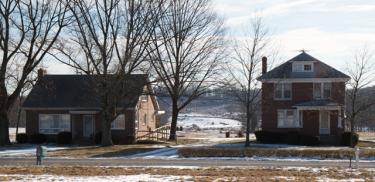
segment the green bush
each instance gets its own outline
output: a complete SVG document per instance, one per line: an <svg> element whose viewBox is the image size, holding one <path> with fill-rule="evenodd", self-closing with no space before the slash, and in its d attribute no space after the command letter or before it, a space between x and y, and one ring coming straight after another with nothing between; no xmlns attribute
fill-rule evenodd
<svg viewBox="0 0 375 182"><path fill-rule="evenodd" d="M71 144L72 142L72 133L70 132L61 132L59 133L58 134L56 139L56 143L59 144Z"/></svg>
<svg viewBox="0 0 375 182"><path fill-rule="evenodd" d="M28 141L28 137L26 133L20 133L22 134L18 134L17 133L16 138L17 143L27 143Z"/></svg>
<svg viewBox="0 0 375 182"><path fill-rule="evenodd" d="M29 140L30 143L37 144L45 143L47 140L47 136L44 134L37 133L35 134L30 135Z"/></svg>
<svg viewBox="0 0 375 182"><path fill-rule="evenodd" d="M342 135L341 140L341 144L342 146L346 146L355 147L357 144L359 140L359 137L357 133L353 133L351 136L351 132L344 132ZM350 145L350 141L351 137L353 142L352 145Z"/></svg>

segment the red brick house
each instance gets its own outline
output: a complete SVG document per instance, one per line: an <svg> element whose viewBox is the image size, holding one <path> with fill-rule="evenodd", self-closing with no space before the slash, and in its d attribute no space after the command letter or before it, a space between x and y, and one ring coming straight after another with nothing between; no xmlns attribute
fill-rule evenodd
<svg viewBox="0 0 375 182"><path fill-rule="evenodd" d="M94 85L92 77L85 75L43 75L43 71L38 71L39 79L23 104L23 108L26 112L26 134L30 135L39 133L47 135L48 140L52 140L59 132L68 131L72 133L73 142L77 143L88 142L93 141L95 134L101 131L101 127L99 114L100 110L100 104L98 94L94 91ZM127 143L140 135L145 134L145 131L150 131L155 129L156 125L156 115L158 114L159 108L156 98L152 93L152 89L148 80L147 75L135 74L126 78L126 82L129 87L130 92L124 98L117 108L120 112L118 116L112 123L112 138L119 143Z"/></svg>
<svg viewBox="0 0 375 182"><path fill-rule="evenodd" d="M344 130L344 125L342 120L344 114L345 100L345 83L350 80L350 77L330 66L322 62L303 51L302 53L277 67L267 72L267 59L263 58L263 73L258 79L262 84L262 119L261 126L263 131L282 132L297 131L304 135L317 136L324 142L334 143L339 141L341 134Z"/></svg>

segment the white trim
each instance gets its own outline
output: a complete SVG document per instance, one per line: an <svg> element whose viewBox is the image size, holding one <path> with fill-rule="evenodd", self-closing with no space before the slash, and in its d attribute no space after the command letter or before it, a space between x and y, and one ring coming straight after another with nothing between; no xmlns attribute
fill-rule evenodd
<svg viewBox="0 0 375 182"><path fill-rule="evenodd" d="M330 126L331 117L330 116L331 112L328 110L320 110L319 113L319 134L328 135L330 134L331 127ZM328 128L321 128L322 116L322 111L328 112ZM327 131L327 133L323 132L321 131Z"/></svg>
<svg viewBox="0 0 375 182"><path fill-rule="evenodd" d="M264 83L302 83L319 82L346 82L350 80L350 78L281 78L279 79L257 79L260 81Z"/></svg>
<svg viewBox="0 0 375 182"><path fill-rule="evenodd" d="M100 112L98 111L69 111L70 114L86 114L90 115L91 114L96 114Z"/></svg>
<svg viewBox="0 0 375 182"><path fill-rule="evenodd" d="M338 126L336 127L341 128L342 128L342 114L341 107L338 111Z"/></svg>
<svg viewBox="0 0 375 182"><path fill-rule="evenodd" d="M338 106L292 106L298 109L299 110L338 110L342 107Z"/></svg>

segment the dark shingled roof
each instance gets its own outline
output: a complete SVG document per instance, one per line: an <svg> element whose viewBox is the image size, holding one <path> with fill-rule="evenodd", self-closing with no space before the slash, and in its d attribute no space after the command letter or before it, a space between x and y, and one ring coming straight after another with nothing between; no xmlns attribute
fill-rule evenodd
<svg viewBox="0 0 375 182"><path fill-rule="evenodd" d="M76 75L45 75L38 81L28 96L23 104L23 107L28 108L73 108L78 109L82 108L87 109L99 109L101 105L99 96L96 88L95 81L100 76ZM139 97L143 92L143 88L147 83L147 75L139 74L133 74L127 76L125 80L126 83L130 92L124 96L123 102L119 104L119 107L135 107L138 101Z"/></svg>
<svg viewBox="0 0 375 182"><path fill-rule="evenodd" d="M271 70L259 77L258 76L258 80L277 79L283 79L304 78L339 78L350 79L350 77L345 74L326 64L311 56L305 52L302 52L302 53L293 58L277 67ZM297 61L313 61L314 63L314 68L313 72L293 72L292 69L292 63Z"/></svg>
<svg viewBox="0 0 375 182"><path fill-rule="evenodd" d="M294 107L305 106L339 106L339 104L331 100L311 100L313 101L309 101L300 103L294 105Z"/></svg>

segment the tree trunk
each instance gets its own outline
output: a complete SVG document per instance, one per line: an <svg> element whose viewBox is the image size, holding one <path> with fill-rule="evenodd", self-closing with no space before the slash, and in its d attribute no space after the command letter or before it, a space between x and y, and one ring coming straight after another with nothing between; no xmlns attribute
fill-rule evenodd
<svg viewBox="0 0 375 182"><path fill-rule="evenodd" d="M104 146L112 146L113 144L111 134L111 121L108 121L108 118L111 118L107 115L110 113L103 112L101 118L102 134L101 145Z"/></svg>
<svg viewBox="0 0 375 182"><path fill-rule="evenodd" d="M251 118L250 107L248 103L246 109L247 110L246 113L246 138L245 147L249 147L250 145L250 133L251 121L250 123Z"/></svg>
<svg viewBox="0 0 375 182"><path fill-rule="evenodd" d="M178 113L178 109L177 100L173 99L172 110L172 117L170 133L169 140L173 141L177 140L176 129L177 131L177 123Z"/></svg>
<svg viewBox="0 0 375 182"><path fill-rule="evenodd" d="M351 118L350 123L351 127L350 125L350 147L354 148L353 144L354 140L353 142L354 128L354 118Z"/></svg>
<svg viewBox="0 0 375 182"><path fill-rule="evenodd" d="M9 123L8 114L6 109L1 109L0 112L0 146L2 145L6 145L10 144L9 135Z"/></svg>
<svg viewBox="0 0 375 182"><path fill-rule="evenodd" d="M16 131L16 137L18 134L19 129L19 125L21 118L22 108L22 104L21 100L22 96L21 98L20 96L18 109L17 116Z"/></svg>

